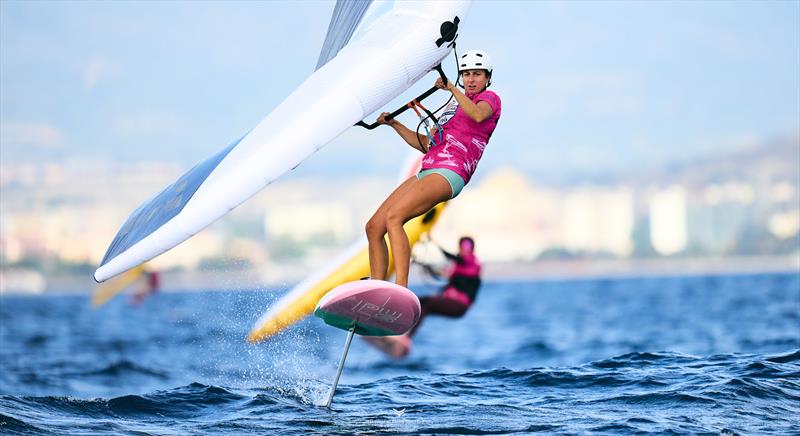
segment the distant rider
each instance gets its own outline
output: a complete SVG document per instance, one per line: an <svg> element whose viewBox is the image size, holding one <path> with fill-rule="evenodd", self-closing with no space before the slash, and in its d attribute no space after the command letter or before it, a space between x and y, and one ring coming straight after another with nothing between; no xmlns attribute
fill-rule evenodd
<svg viewBox="0 0 800 436"><path fill-rule="evenodd" d="M440 248L441 252L452 262L445 271L449 278L447 283L440 294L433 296L420 297L421 313L419 321L413 329L407 334L412 337L421 324L426 315L439 315L452 318L459 318L463 316L474 302L481 284L481 264L474 252L475 245L473 239L469 237L462 237L459 242L459 251L457 255L448 252Z"/></svg>
<svg viewBox="0 0 800 436"><path fill-rule="evenodd" d="M160 272L156 271L145 271L145 281L139 289L131 295L130 304L136 306L140 305L148 296L156 294L159 290L161 285L161 279Z"/></svg>

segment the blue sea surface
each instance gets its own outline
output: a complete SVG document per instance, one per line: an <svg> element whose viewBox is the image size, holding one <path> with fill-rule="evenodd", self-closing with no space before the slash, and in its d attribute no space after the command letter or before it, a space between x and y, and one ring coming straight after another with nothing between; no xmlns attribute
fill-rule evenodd
<svg viewBox="0 0 800 436"><path fill-rule="evenodd" d="M355 339L331 409L322 408L347 334L312 317L261 344L246 344L245 337L258 316L286 290L213 291L159 294L134 307L125 295L94 311L87 296L0 296L0 434L510 434L800 434L800 273L778 274L485 283L474 306L463 319L427 318L418 333L408 359L392 361L363 341ZM436 292L434 283L413 287L421 296Z"/></svg>

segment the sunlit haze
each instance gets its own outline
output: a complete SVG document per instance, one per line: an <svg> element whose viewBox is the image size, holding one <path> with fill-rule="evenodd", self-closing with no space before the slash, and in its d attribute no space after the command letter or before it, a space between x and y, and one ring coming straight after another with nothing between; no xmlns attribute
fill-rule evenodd
<svg viewBox="0 0 800 436"><path fill-rule="evenodd" d="M752 147L777 138L797 137L800 114L800 3L791 1L671 2L607 2L475 1L460 34L457 49L484 48L495 58L494 88L503 98L504 113L476 178L499 166L513 166L534 178L551 179L654 167L711 153ZM252 128L313 71L334 2L47 2L3 1L0 5L0 141L4 165L20 160L109 158L123 162L156 161L176 163L188 168ZM300 167L301 175L323 178L357 171L374 175L393 174L405 147L387 128L370 133L354 127ZM398 100L399 104L433 83L433 73ZM444 63L449 75L455 74L451 58ZM304 120L310 129L318 120ZM443 102L444 92L432 99Z"/></svg>

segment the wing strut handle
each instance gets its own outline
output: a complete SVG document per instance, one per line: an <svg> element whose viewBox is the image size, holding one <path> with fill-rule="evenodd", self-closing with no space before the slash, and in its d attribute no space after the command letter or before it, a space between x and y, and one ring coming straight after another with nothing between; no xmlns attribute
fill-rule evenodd
<svg viewBox="0 0 800 436"><path fill-rule="evenodd" d="M387 121L393 119L413 106L413 103L421 101L434 93L438 88L434 86L423 93L411 102L401 107L390 114L386 118ZM373 130L380 125L377 121L371 124L367 124L362 120L354 125L360 126L369 130ZM448 81L448 80L440 64L433 68L439 73L445 85Z"/></svg>

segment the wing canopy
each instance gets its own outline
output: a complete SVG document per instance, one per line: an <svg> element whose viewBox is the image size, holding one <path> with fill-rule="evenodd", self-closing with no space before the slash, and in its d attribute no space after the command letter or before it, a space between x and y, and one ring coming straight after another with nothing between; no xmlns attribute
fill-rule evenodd
<svg viewBox="0 0 800 436"><path fill-rule="evenodd" d="M241 138L194 167L155 196L135 210L121 228L110 245L101 262L101 267L121 253L127 250L162 226L182 211L184 207L207 177L228 154L241 140Z"/></svg>
<svg viewBox="0 0 800 436"><path fill-rule="evenodd" d="M338 0L335 6L329 26L328 30L315 70L319 69L335 56L349 41L371 4L373 0Z"/></svg>

